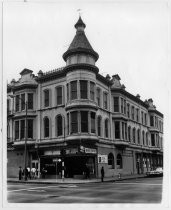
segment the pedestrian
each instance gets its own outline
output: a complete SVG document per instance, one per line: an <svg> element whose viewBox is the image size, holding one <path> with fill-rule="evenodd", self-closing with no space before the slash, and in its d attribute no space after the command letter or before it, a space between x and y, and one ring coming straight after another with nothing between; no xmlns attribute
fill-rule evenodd
<svg viewBox="0 0 171 210"><path fill-rule="evenodd" d="M28 176L31 180L31 171L29 165L27 168L28 174Z"/></svg>
<svg viewBox="0 0 171 210"><path fill-rule="evenodd" d="M24 170L24 176L26 182L28 178L28 169L26 167Z"/></svg>
<svg viewBox="0 0 171 210"><path fill-rule="evenodd" d="M36 168L34 166L31 170L31 178L34 178L32 179L36 178Z"/></svg>
<svg viewBox="0 0 171 210"><path fill-rule="evenodd" d="M102 165L101 172L101 180L103 183L104 175L104 169Z"/></svg>
<svg viewBox="0 0 171 210"><path fill-rule="evenodd" d="M19 180L23 179L22 178L22 169L20 165L19 170Z"/></svg>

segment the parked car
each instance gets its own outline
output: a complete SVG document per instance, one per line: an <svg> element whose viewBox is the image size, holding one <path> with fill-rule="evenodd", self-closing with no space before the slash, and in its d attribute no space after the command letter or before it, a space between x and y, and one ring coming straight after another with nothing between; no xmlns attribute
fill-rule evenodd
<svg viewBox="0 0 171 210"><path fill-rule="evenodd" d="M149 178L150 177L163 176L163 168L162 167L158 167L154 170L150 170L152 171L146 172L146 174Z"/></svg>

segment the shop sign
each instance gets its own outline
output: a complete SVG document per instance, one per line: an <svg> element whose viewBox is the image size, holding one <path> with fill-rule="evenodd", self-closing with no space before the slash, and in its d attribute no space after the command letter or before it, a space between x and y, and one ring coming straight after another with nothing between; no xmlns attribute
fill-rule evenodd
<svg viewBox="0 0 171 210"><path fill-rule="evenodd" d="M70 149L66 149L66 154L74 154L78 153L78 148L68 148Z"/></svg>
<svg viewBox="0 0 171 210"><path fill-rule="evenodd" d="M107 155L98 155L98 163L108 163L108 159Z"/></svg>
<svg viewBox="0 0 171 210"><path fill-rule="evenodd" d="M85 153L97 154L96 153L96 149L89 148L85 148Z"/></svg>
<svg viewBox="0 0 171 210"><path fill-rule="evenodd" d="M60 150L50 150L48 151L44 151L44 155L60 155Z"/></svg>
<svg viewBox="0 0 171 210"><path fill-rule="evenodd" d="M61 162L61 159L57 158L55 158L54 157L53 162Z"/></svg>

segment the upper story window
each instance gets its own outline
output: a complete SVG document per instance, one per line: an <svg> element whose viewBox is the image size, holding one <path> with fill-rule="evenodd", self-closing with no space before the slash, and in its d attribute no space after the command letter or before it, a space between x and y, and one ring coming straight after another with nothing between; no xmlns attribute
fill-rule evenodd
<svg viewBox="0 0 171 210"><path fill-rule="evenodd" d="M154 116L150 116L150 126L154 126Z"/></svg>
<svg viewBox="0 0 171 210"><path fill-rule="evenodd" d="M88 111L81 111L81 132L88 132Z"/></svg>
<svg viewBox="0 0 171 210"><path fill-rule="evenodd" d="M33 138L33 120L32 119L28 119L28 138Z"/></svg>
<svg viewBox="0 0 171 210"><path fill-rule="evenodd" d="M119 112L119 97L114 97L114 112Z"/></svg>
<svg viewBox="0 0 171 210"><path fill-rule="evenodd" d="M71 84L71 100L77 99L77 81L73 81L69 84Z"/></svg>
<svg viewBox="0 0 171 210"><path fill-rule="evenodd" d="M146 126L147 124L147 115L148 114L144 113L144 122Z"/></svg>
<svg viewBox="0 0 171 210"><path fill-rule="evenodd" d="M49 119L50 118L46 117L44 119L44 135L45 139L47 137L49 137Z"/></svg>
<svg viewBox="0 0 171 210"><path fill-rule="evenodd" d="M127 117L130 118L130 104L127 104Z"/></svg>
<svg viewBox="0 0 171 210"><path fill-rule="evenodd" d="M120 139L120 122L119 121L115 121L115 139Z"/></svg>
<svg viewBox="0 0 171 210"><path fill-rule="evenodd" d="M78 133L78 119L77 112L75 111L73 112L71 112L71 133Z"/></svg>
<svg viewBox="0 0 171 210"><path fill-rule="evenodd" d="M19 121L15 121L15 139L19 139Z"/></svg>
<svg viewBox="0 0 171 210"><path fill-rule="evenodd" d="M62 136L63 134L63 120L61 115L58 115L56 120L57 126L57 136Z"/></svg>
<svg viewBox="0 0 171 210"><path fill-rule="evenodd" d="M109 122L107 118L105 121L105 137L108 138L109 136Z"/></svg>
<svg viewBox="0 0 171 210"><path fill-rule="evenodd" d="M94 102L95 94L95 84L92 82L90 82L90 100L93 100Z"/></svg>
<svg viewBox="0 0 171 210"><path fill-rule="evenodd" d="M21 110L25 110L25 93L23 94L21 94Z"/></svg>
<svg viewBox="0 0 171 210"><path fill-rule="evenodd" d="M136 112L136 119L138 123L139 121L139 109L137 107Z"/></svg>
<svg viewBox="0 0 171 210"><path fill-rule="evenodd" d="M20 107L20 96L18 95L16 95L15 108L16 112L19 111Z"/></svg>
<svg viewBox="0 0 171 210"><path fill-rule="evenodd" d="M145 113L141 112L141 123L144 124L144 115L143 114Z"/></svg>
<svg viewBox="0 0 171 210"><path fill-rule="evenodd" d="M20 123L20 139L24 139L25 137L25 120L21 120Z"/></svg>
<svg viewBox="0 0 171 210"><path fill-rule="evenodd" d="M133 128L133 136L132 134L133 138L133 143L137 142L136 141L136 137L135 134L136 136L135 132L136 132L135 128Z"/></svg>
<svg viewBox="0 0 171 210"><path fill-rule="evenodd" d="M98 132L98 136L101 136L101 116L98 116L97 120Z"/></svg>
<svg viewBox="0 0 171 210"><path fill-rule="evenodd" d="M100 108L101 99L100 95L101 91L100 88L97 88L96 92L97 90L96 96L97 104Z"/></svg>
<svg viewBox="0 0 171 210"><path fill-rule="evenodd" d="M62 92L63 92L62 86L60 86L56 88L57 98L57 105L62 105L63 103L63 99L62 101L63 97L61 96L63 96Z"/></svg>
<svg viewBox="0 0 171 210"><path fill-rule="evenodd" d="M151 134L151 146L155 146L155 134Z"/></svg>
<svg viewBox="0 0 171 210"><path fill-rule="evenodd" d="M124 100L124 113L126 116L126 100Z"/></svg>
<svg viewBox="0 0 171 210"><path fill-rule="evenodd" d="M128 141L131 141L131 127L129 125L128 130Z"/></svg>
<svg viewBox="0 0 171 210"><path fill-rule="evenodd" d="M137 132L137 143L140 144L140 129L138 129Z"/></svg>
<svg viewBox="0 0 171 210"><path fill-rule="evenodd" d="M49 106L50 94L49 90L44 90L44 106L47 107Z"/></svg>
<svg viewBox="0 0 171 210"><path fill-rule="evenodd" d="M134 106L132 106L131 112L132 116L132 120L134 120L134 114L135 116L134 110Z"/></svg>
<svg viewBox="0 0 171 210"><path fill-rule="evenodd" d="M80 95L81 99L87 99L88 98L87 91L87 81L81 80L80 83Z"/></svg>
<svg viewBox="0 0 171 210"><path fill-rule="evenodd" d="M95 113L93 112L91 112L91 133L95 133L96 129L95 128Z"/></svg>
<svg viewBox="0 0 171 210"><path fill-rule="evenodd" d="M146 145L148 145L148 132L146 132Z"/></svg>
<svg viewBox="0 0 171 210"><path fill-rule="evenodd" d="M33 109L33 93L28 93L28 109Z"/></svg>
<svg viewBox="0 0 171 210"><path fill-rule="evenodd" d="M146 132L142 131L142 144L145 145L145 133Z"/></svg>
<svg viewBox="0 0 171 210"><path fill-rule="evenodd" d="M108 109L108 94L106 93L103 94L104 104L104 109Z"/></svg>
<svg viewBox="0 0 171 210"><path fill-rule="evenodd" d="M123 107L124 105L123 98L121 98L121 113L123 113Z"/></svg>

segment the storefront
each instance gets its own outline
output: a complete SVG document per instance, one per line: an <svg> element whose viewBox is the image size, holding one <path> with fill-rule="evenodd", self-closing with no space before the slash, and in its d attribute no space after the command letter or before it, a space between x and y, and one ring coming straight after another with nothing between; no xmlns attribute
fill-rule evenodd
<svg viewBox="0 0 171 210"><path fill-rule="evenodd" d="M87 173L92 177L96 177L97 170L96 168L97 154L97 150L94 148L82 147L84 146L78 147L79 146L75 147L63 149L65 151L64 154L61 154L61 150L58 150L44 151L44 156L43 154L40 158L40 172L45 169L46 173L45 177L48 178L54 178L56 177L61 178L62 176L62 171L64 168L64 174L65 178L82 178L86 177L86 173ZM64 167L62 167L62 162L64 162Z"/></svg>

